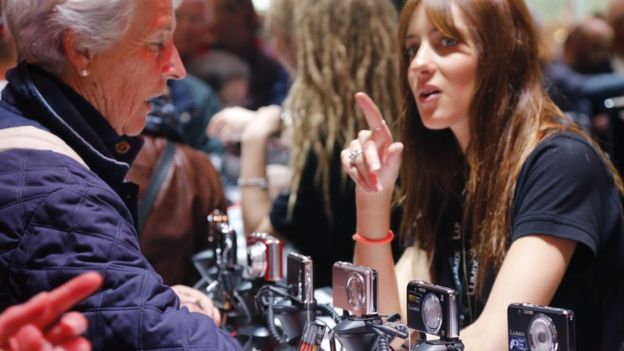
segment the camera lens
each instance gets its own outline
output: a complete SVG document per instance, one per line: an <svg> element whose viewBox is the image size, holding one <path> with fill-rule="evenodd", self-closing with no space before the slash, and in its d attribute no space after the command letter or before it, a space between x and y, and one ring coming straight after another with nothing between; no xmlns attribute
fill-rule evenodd
<svg viewBox="0 0 624 351"><path fill-rule="evenodd" d="M530 351L556 351L558 347L557 333L556 328L551 318L546 315L540 313L535 315L530 322L528 330Z"/></svg>
<svg viewBox="0 0 624 351"><path fill-rule="evenodd" d="M352 306L354 310L358 311L362 309L364 305L365 299L365 292L364 281L360 274L355 273L351 273L348 277L346 286L347 302Z"/></svg>
<svg viewBox="0 0 624 351"><path fill-rule="evenodd" d="M266 273L268 263L267 262L267 248L265 244L261 242L256 243L248 247L248 274L251 279L256 279L264 276Z"/></svg>
<svg viewBox="0 0 624 351"><path fill-rule="evenodd" d="M422 304L422 317L425 327L427 333L432 334L438 334L442 325L442 320L443 316L442 311L442 307L439 299L436 295L431 293L427 293L424 298Z"/></svg>

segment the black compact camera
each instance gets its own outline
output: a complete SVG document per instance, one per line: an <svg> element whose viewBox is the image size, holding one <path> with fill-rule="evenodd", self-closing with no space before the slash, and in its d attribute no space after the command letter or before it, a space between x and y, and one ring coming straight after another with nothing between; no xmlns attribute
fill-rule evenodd
<svg viewBox="0 0 624 351"><path fill-rule="evenodd" d="M458 304L456 291L452 289L420 281L412 281L408 284L407 291L407 321L408 327L423 333L440 336L441 339L456 339L459 337L458 314Z"/></svg>
<svg viewBox="0 0 624 351"><path fill-rule="evenodd" d="M507 310L508 318L508 327L509 351L576 351L575 324L575 317L573 311L566 309L556 308L525 303L515 303L509 305Z"/></svg>
<svg viewBox="0 0 624 351"><path fill-rule="evenodd" d="M353 265L351 262L338 262L334 263L332 273L332 279L333 301L334 306L350 312L356 315L372 315L377 313L377 272L373 269L368 267Z"/></svg>
<svg viewBox="0 0 624 351"><path fill-rule="evenodd" d="M287 255L287 289L290 296L298 302L309 305L314 303L313 272L313 260L309 257L292 252Z"/></svg>
<svg viewBox="0 0 624 351"><path fill-rule="evenodd" d="M262 278L268 282L276 282L283 279L283 242L267 233L253 232L247 239L247 248L248 268L246 273L250 279L257 279Z"/></svg>

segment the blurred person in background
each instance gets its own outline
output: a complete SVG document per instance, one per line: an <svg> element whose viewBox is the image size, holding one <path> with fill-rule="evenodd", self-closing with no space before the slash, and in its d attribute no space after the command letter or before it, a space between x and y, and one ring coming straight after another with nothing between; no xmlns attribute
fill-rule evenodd
<svg viewBox="0 0 624 351"><path fill-rule="evenodd" d="M611 65L615 73L624 74L624 0L612 0L610 5L606 13L606 19L611 25L614 31L613 48L613 56L611 60Z"/></svg>
<svg viewBox="0 0 624 351"><path fill-rule="evenodd" d="M174 35L174 41L183 62L187 67L192 59L207 52L209 47L214 41L212 26L215 20L214 11L211 0L182 0L180 6L175 10L176 14L177 26Z"/></svg>
<svg viewBox="0 0 624 351"><path fill-rule="evenodd" d="M186 73L173 42L173 32L175 28L174 5L173 0L80 0L5 0L5 16L22 61L8 73L8 86L3 90L0 105L0 136L2 155L0 159L0 242L4 248L0 255L0 310L25 301L43 291L49 291L82 271L100 271L103 277L102 289L76 308L87 317L89 328L86 335L95 350L129 350L148 349L171 350L239 350L236 342L217 327L212 317L219 318L209 299L196 300L202 313L192 313L185 307L181 309L180 300L190 303L186 293L177 293L166 285L141 253L135 224L137 187L124 179L141 145L139 134L151 109L149 99L164 93L167 79L182 79Z"/></svg>
<svg viewBox="0 0 624 351"><path fill-rule="evenodd" d="M162 277L165 284L171 286L179 284L193 286L200 278L199 273L195 268L191 259L193 255L208 248L209 227L206 221L207 216L216 209L226 213L226 201L220 181L220 176L213 166L208 155L184 144L178 113L175 107L163 97L152 99L152 110L148 115L145 127L142 133L144 144L128 172L126 179L138 185L138 230L141 250L152 266Z"/></svg>
<svg viewBox="0 0 624 351"><path fill-rule="evenodd" d="M608 22L598 17L590 17L573 26L564 44L562 57L546 66L544 75L549 93L557 105L582 127L591 133L605 145L609 142L610 134L609 118L606 113L604 103L606 99L624 95L624 76L614 73L611 66L612 51L614 43L614 32Z"/></svg>
<svg viewBox="0 0 624 351"><path fill-rule="evenodd" d="M252 0L210 0L214 10L214 23L212 27L215 43L209 48L223 50L235 54L249 65L251 72L249 87L249 99L247 104L243 107L255 110L261 107L276 104L281 104L288 92L289 83L289 76L282 66L268 53L259 35L259 20L254 8Z"/></svg>
<svg viewBox="0 0 624 351"><path fill-rule="evenodd" d="M355 231L355 213L354 190L341 169L339 152L365 123L361 111L357 110L353 96L356 91L366 91L380 100L380 107L391 119L387 122L393 127L392 117L398 114L398 48L396 44L396 11L390 0L343 0L338 2L331 0L273 0L267 17L269 30L275 37L273 41L280 57L295 75L288 97L282 108L274 106L261 109L253 116L241 109L230 109L215 115L208 132L226 141L240 140L242 144L242 163L239 183L242 194L242 213L246 232L262 231L277 234L293 244L301 252L314 258L315 285L319 287L331 284L331 267L335 261L351 259L354 245L351 237ZM272 180L267 177L267 144L284 126L288 125L284 131L290 150L289 166L292 172L292 180L288 188L272 201L268 190Z"/></svg>
<svg viewBox="0 0 624 351"><path fill-rule="evenodd" d="M564 43L562 60L566 64L573 70L582 74L592 74L609 73L613 71L610 62L614 40L614 31L607 21L599 17L591 17L584 20L572 28L567 37Z"/></svg>
<svg viewBox="0 0 624 351"><path fill-rule="evenodd" d="M177 113L184 143L203 152L219 154L223 151L222 144L215 140L209 139L205 133L208 124L213 115L221 109L219 97L211 87L201 80L188 73L185 78L178 80L168 80L168 92L165 97L175 108ZM183 0L180 5L175 11L177 24L174 34L174 42L186 67L188 66L193 58L207 51L208 45L212 42L211 35L211 27L214 22L214 14L213 7L209 0Z"/></svg>
<svg viewBox="0 0 624 351"><path fill-rule="evenodd" d="M250 69L248 64L233 54L222 50L211 50L211 51L194 59L187 67L189 71L206 83L217 92L222 107L243 106L247 105L249 96Z"/></svg>
<svg viewBox="0 0 624 351"><path fill-rule="evenodd" d="M193 148L208 154L221 154L223 151L223 146L218 140L209 138L206 134L205 131L211 119L221 108L221 104L219 96L211 87L195 76L187 75L183 80L172 80L168 81L168 89L163 98L174 107L178 120L183 143Z"/></svg>

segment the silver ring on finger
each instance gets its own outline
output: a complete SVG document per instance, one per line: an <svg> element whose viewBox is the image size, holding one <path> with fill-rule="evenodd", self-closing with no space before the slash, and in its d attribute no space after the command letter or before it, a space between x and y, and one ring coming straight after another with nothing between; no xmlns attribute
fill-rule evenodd
<svg viewBox="0 0 624 351"><path fill-rule="evenodd" d="M360 156L362 153L362 149L360 148L356 148L358 149L352 149L349 153L348 157L351 165L354 165L356 161Z"/></svg>

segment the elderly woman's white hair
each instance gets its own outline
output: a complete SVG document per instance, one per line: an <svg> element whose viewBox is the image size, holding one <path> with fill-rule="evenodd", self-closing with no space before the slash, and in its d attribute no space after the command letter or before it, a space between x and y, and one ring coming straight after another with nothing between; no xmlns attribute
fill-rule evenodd
<svg viewBox="0 0 624 351"><path fill-rule="evenodd" d="M55 75L60 75L64 70L67 62L63 50L62 41L64 32L70 30L76 33L79 40L79 49L95 53L103 51L115 45L126 32L133 17L135 7L137 0L4 0L4 11L7 24L16 42L19 56L28 62L34 64ZM175 9L183 0L172 0Z"/></svg>

